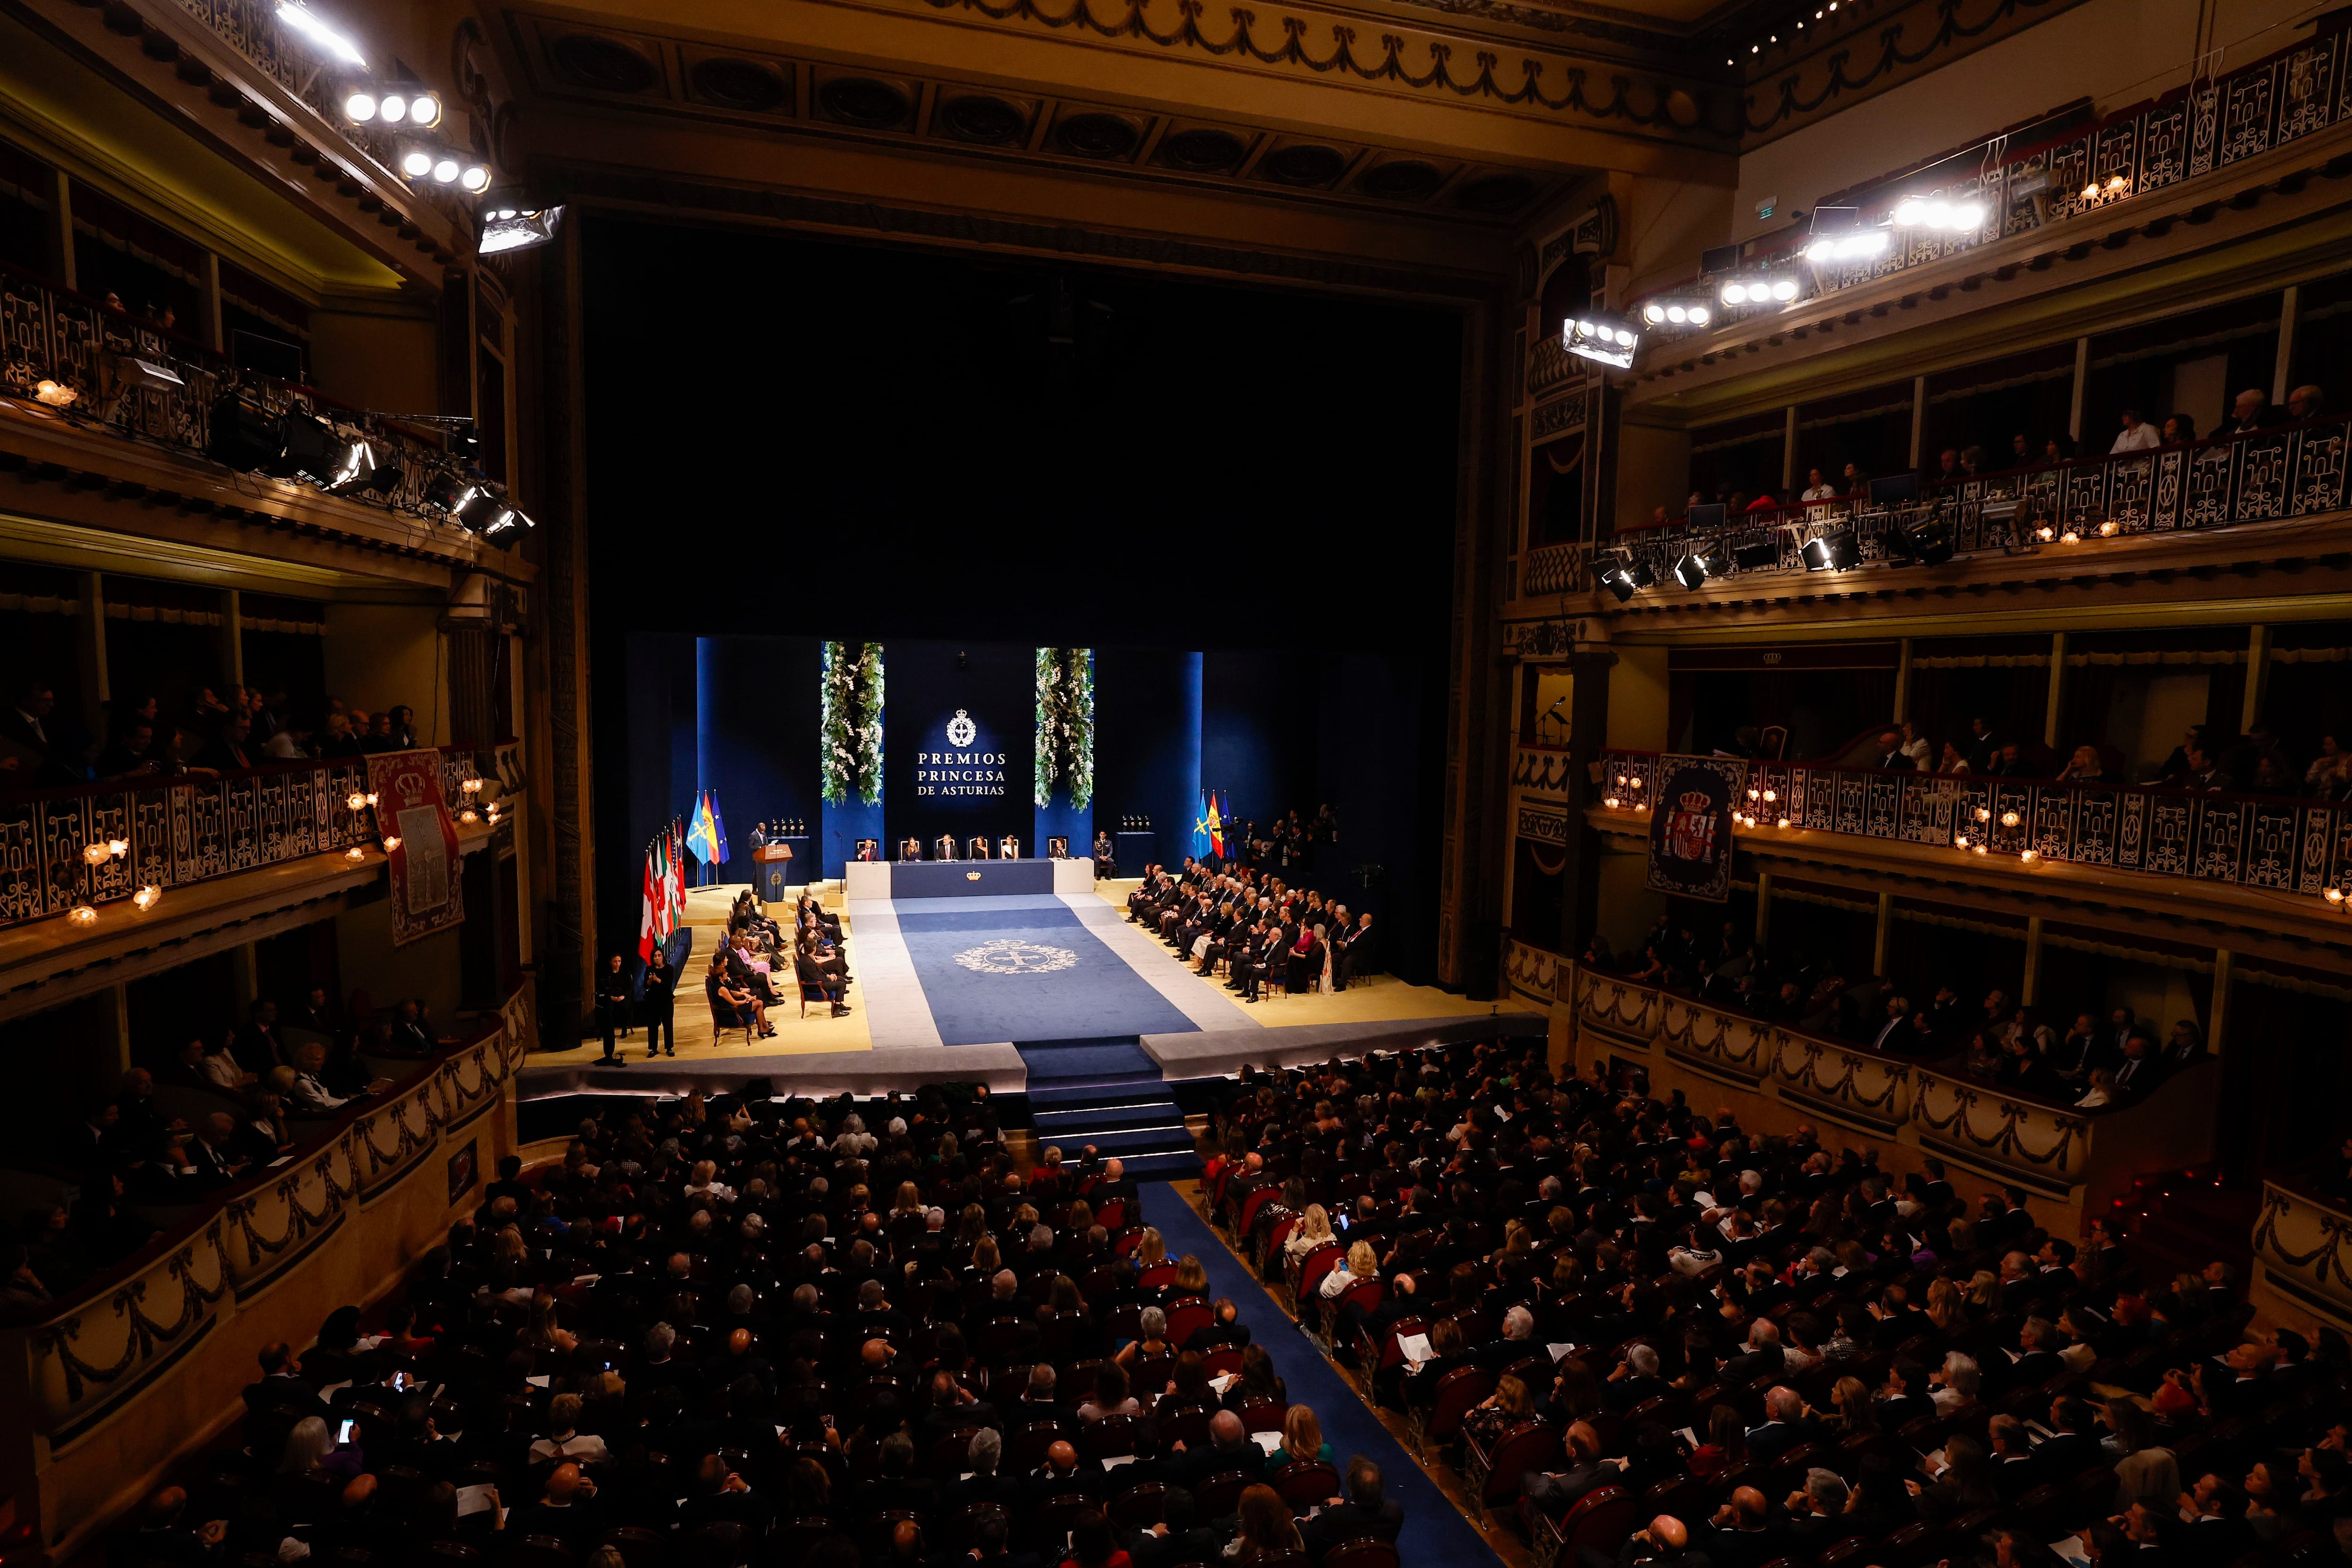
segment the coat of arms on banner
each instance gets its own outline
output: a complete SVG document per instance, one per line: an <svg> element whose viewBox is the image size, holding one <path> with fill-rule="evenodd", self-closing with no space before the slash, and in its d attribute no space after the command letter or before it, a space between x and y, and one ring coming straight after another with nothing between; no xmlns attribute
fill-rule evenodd
<svg viewBox="0 0 2352 1568"><path fill-rule="evenodd" d="M1722 902L1729 893L1735 843L1731 829L1732 808L1745 786L1747 764L1739 758L1666 755L1658 760L1646 883L1652 889L1682 896Z"/></svg>
<svg viewBox="0 0 2352 1568"><path fill-rule="evenodd" d="M374 754L367 758L370 790L376 796L375 820L385 835L400 841L388 853L389 903L394 944L399 946L464 921L458 837L446 808L441 785L441 756L436 749Z"/></svg>

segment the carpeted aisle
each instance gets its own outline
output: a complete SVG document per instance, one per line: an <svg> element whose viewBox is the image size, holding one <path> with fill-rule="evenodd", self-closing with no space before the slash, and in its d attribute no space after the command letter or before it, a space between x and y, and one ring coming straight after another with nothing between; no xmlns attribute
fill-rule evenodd
<svg viewBox="0 0 2352 1568"><path fill-rule="evenodd" d="M1179 1193L1167 1183L1146 1183L1140 1188L1145 1220L1160 1230L1171 1257L1193 1254L1205 1265L1214 1294L1234 1299L1255 1343L1266 1347L1292 1400L1314 1408L1341 1474L1353 1456L1362 1453L1381 1467L1387 1495L1403 1505L1405 1521L1398 1551L1409 1568L1438 1564L1500 1564L1499 1555L1442 1493L1345 1380Z"/></svg>

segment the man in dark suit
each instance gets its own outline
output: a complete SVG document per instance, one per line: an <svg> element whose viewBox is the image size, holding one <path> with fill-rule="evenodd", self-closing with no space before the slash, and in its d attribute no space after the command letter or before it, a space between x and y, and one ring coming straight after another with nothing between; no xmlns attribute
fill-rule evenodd
<svg viewBox="0 0 2352 1568"><path fill-rule="evenodd" d="M1929 1368L1916 1362L1900 1358L1894 1363L1876 1406L1882 1428L1895 1433L1910 1421L1937 1413L1928 1388Z"/></svg>
<svg viewBox="0 0 2352 1568"><path fill-rule="evenodd" d="M1104 1489L1104 1473L1098 1462L1080 1458L1072 1443L1059 1439L1048 1446L1045 1463L1029 1478L1023 1490L1023 1513L1033 1514L1054 1499L1075 1495L1100 1498Z"/></svg>
<svg viewBox="0 0 2352 1568"><path fill-rule="evenodd" d="M1237 1471L1255 1483L1265 1475L1265 1451L1250 1437L1239 1414L1220 1410L1212 1418L1209 1442L1188 1448L1173 1460L1174 1483L1195 1492L1202 1482L1214 1476Z"/></svg>
<svg viewBox="0 0 2352 1568"><path fill-rule="evenodd" d="M53 716L56 702L53 686L39 678L28 678L21 684L12 703L0 706L0 740L14 744L1 747L26 762L7 776L20 787L41 789L69 786L83 781L59 733L61 727Z"/></svg>
<svg viewBox="0 0 2352 1568"><path fill-rule="evenodd" d="M329 1412L311 1384L300 1376L301 1366L286 1343L274 1341L265 1344L257 1354L263 1377L243 1390L243 1400L249 1413L275 1410L289 1413L298 1420L312 1416L325 1417Z"/></svg>
<svg viewBox="0 0 2352 1568"><path fill-rule="evenodd" d="M1353 927L1336 935L1333 941L1333 982L1335 990L1343 990L1359 972L1372 973L1377 967L1372 930L1372 915L1369 911L1360 914Z"/></svg>
<svg viewBox="0 0 2352 1568"><path fill-rule="evenodd" d="M951 862L958 859L955 842L951 834L941 834L935 842L933 849L934 859L944 862Z"/></svg>
<svg viewBox="0 0 2352 1568"><path fill-rule="evenodd" d="M1805 1414L1804 1400L1794 1389L1777 1385L1767 1394L1765 1423L1747 1432L1746 1444L1750 1459L1766 1464L1801 1446L1818 1439L1818 1427Z"/></svg>
<svg viewBox="0 0 2352 1568"><path fill-rule="evenodd" d="M292 1056L278 1030L278 1010L275 1003L264 998L250 1003L247 1022L236 1030L230 1041L231 1051L242 1070L265 1077L278 1065L292 1065Z"/></svg>
<svg viewBox="0 0 2352 1568"><path fill-rule="evenodd" d="M1727 1387L1746 1385L1760 1377L1780 1375L1785 1362L1777 1325L1768 1319L1759 1317L1751 1323L1742 1350L1729 1357L1719 1371L1717 1381Z"/></svg>
<svg viewBox="0 0 2352 1568"><path fill-rule="evenodd" d="M1753 1487L1738 1487L1715 1516L1708 1528L1698 1534L1694 1550L1704 1552L1710 1568L1757 1568L1786 1554L1790 1542L1786 1522L1775 1518L1764 1493Z"/></svg>
<svg viewBox="0 0 2352 1568"><path fill-rule="evenodd" d="M2263 1545L2245 1519L2247 1500L2238 1485L2210 1472L2199 1478L2182 1498L2182 1512L2194 1515L2170 1531L2167 1543L2184 1568L2222 1568Z"/></svg>
<svg viewBox="0 0 2352 1568"><path fill-rule="evenodd" d="M1867 766L1885 770L1899 769L1912 770L1911 758L1901 750L1902 737L1899 731L1891 728L1882 731L1878 736Z"/></svg>
<svg viewBox="0 0 2352 1568"><path fill-rule="evenodd" d="M845 1002L845 984L841 977L827 971L810 952L803 951L794 959L796 981L805 990L814 989L830 1004L830 1016L842 1017L852 1011Z"/></svg>
<svg viewBox="0 0 2352 1568"><path fill-rule="evenodd" d="M2057 1484L2071 1481L2084 1470L2104 1462L2098 1438L2091 1433L2088 1406L2079 1398L2065 1396L2053 1401L2050 1424L2053 1436L2042 1441L2033 1454L2043 1483Z"/></svg>
<svg viewBox="0 0 2352 1568"><path fill-rule="evenodd" d="M1130 1532L1124 1544L1135 1568L1173 1568L1176 1564L1213 1562L1223 1548L1217 1533L1198 1521L1196 1507L1190 1492L1181 1488L1171 1488L1164 1493L1161 1521ZM1309 1522L1308 1542L1311 1550L1313 1521Z"/></svg>
<svg viewBox="0 0 2352 1568"><path fill-rule="evenodd" d="M2004 1414L1994 1416L1990 1424L1989 1436L1993 1482L2004 1504L2011 1503L2043 1481L2023 1422L2017 1416Z"/></svg>
<svg viewBox="0 0 2352 1568"><path fill-rule="evenodd" d="M1670 1385L1658 1375L1659 1359L1656 1350L1644 1343L1630 1346L1623 1361L1603 1387L1603 1398L1608 1407L1620 1416L1649 1399L1670 1392Z"/></svg>
<svg viewBox="0 0 2352 1568"><path fill-rule="evenodd" d="M1614 1484L1622 1472L1621 1467L1600 1457L1601 1444L1596 1429L1581 1420L1570 1425L1566 1436L1567 1469L1557 1473L1528 1472L1523 1479L1523 1493L1528 1501L1558 1519L1587 1493L1598 1488Z"/></svg>
<svg viewBox="0 0 2352 1568"><path fill-rule="evenodd" d="M1344 1501L1327 1508L1307 1523L1303 1536L1309 1554L1319 1560L1331 1547L1349 1542L1369 1539L1392 1543L1399 1540L1404 1517L1402 1505L1384 1497L1384 1479L1378 1464L1359 1454L1349 1465L1344 1481Z"/></svg>

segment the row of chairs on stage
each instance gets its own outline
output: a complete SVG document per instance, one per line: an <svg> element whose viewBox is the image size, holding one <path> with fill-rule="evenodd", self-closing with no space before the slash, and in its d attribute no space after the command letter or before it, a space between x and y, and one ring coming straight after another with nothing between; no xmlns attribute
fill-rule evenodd
<svg viewBox="0 0 2352 1568"><path fill-rule="evenodd" d="M932 844L930 859L940 862L1022 859L1021 847L1017 835L1006 834L992 848L989 841L980 834L970 837L960 852L953 836L942 834ZM866 837L856 841L853 859L859 862L875 862L883 859L881 841ZM921 841L910 837L899 840L896 859L901 862L921 862L925 857ZM1045 858L1056 860L1070 859L1068 837L1056 835L1047 838Z"/></svg>

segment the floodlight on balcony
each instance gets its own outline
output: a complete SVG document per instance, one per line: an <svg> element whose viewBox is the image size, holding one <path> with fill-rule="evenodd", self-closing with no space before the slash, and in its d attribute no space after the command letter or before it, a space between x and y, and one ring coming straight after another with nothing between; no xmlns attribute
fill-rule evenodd
<svg viewBox="0 0 2352 1568"><path fill-rule="evenodd" d="M280 0L277 12L278 18L304 37L330 58L355 69L367 69L367 60L352 37L298 0Z"/></svg>
<svg viewBox="0 0 2352 1568"><path fill-rule="evenodd" d="M1982 202L1974 201L1951 202L1938 196L1906 197L1895 204L1891 219L1896 227L1919 227L1944 232L1973 232L1982 227L1987 211Z"/></svg>
<svg viewBox="0 0 2352 1568"><path fill-rule="evenodd" d="M1639 343L1639 333L1625 322L1596 315L1571 317L1562 324L1561 344L1568 353L1621 369L1630 368Z"/></svg>
<svg viewBox="0 0 2352 1568"><path fill-rule="evenodd" d="M500 207L484 213L478 250L481 256L497 255L545 244L551 240L565 210L561 205L533 210Z"/></svg>

